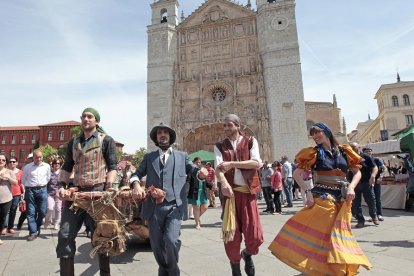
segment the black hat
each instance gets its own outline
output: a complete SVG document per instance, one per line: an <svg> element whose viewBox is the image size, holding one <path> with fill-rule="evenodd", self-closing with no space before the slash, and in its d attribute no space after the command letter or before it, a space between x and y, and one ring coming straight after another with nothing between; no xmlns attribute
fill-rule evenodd
<svg viewBox="0 0 414 276"><path fill-rule="evenodd" d="M161 122L159 125L153 127L150 133L150 137L153 142L158 146L157 137L157 131L160 129L167 129L169 133L170 137L170 145L174 144L174 143L176 139L176 132L171 128L167 125Z"/></svg>

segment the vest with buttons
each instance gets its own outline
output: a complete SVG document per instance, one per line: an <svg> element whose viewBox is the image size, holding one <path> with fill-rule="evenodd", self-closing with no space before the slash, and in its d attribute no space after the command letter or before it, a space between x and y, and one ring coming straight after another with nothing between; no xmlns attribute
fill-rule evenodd
<svg viewBox="0 0 414 276"><path fill-rule="evenodd" d="M105 135L106 134L98 133L98 136L91 141L85 144L83 148L80 141L81 135L74 138L73 147L73 159L75 163L74 168L74 182L76 186L87 187L91 187L106 182L106 165L102 150L102 146Z"/></svg>

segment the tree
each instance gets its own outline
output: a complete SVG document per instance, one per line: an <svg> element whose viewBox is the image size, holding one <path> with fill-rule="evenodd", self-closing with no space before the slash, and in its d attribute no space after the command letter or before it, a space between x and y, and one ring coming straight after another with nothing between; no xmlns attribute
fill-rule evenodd
<svg viewBox="0 0 414 276"><path fill-rule="evenodd" d="M37 149L40 150L42 152L43 156L43 160L48 163L50 158L52 155L56 155L58 154L58 150L52 147L51 145L47 144L43 146L41 146Z"/></svg>
<svg viewBox="0 0 414 276"><path fill-rule="evenodd" d="M137 150L133 156L132 164L136 167L138 167L147 151L145 147L142 147Z"/></svg>

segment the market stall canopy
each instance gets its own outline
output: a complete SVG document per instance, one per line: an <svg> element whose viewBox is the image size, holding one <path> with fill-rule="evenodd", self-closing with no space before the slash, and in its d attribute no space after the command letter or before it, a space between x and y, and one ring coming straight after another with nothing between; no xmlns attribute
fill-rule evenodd
<svg viewBox="0 0 414 276"><path fill-rule="evenodd" d="M371 148L374 155L388 154L397 153L401 153L400 142L399 140L386 140L388 141L384 141L375 143L370 143L363 146L361 147L367 147Z"/></svg>
<svg viewBox="0 0 414 276"><path fill-rule="evenodd" d="M190 154L189 156L190 160L192 160L197 157L199 157L201 159L202 163L209 162L213 163L214 161L214 153L212 152L207 151L203 150L201 150Z"/></svg>
<svg viewBox="0 0 414 276"><path fill-rule="evenodd" d="M414 156L414 125L411 125L403 130L394 134L395 135L397 136L400 141L400 146L402 151L406 152L410 152L410 156Z"/></svg>

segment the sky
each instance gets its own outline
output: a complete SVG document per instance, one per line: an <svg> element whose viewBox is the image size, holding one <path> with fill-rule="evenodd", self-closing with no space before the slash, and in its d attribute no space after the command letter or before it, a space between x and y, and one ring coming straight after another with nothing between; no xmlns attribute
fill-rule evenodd
<svg viewBox="0 0 414 276"><path fill-rule="evenodd" d="M100 112L102 127L116 140L125 144L124 152L132 153L141 147L146 147L146 99L147 27L151 21L150 0L91 0L87 1L59 0L15 0L0 2L0 97L2 118L0 126L32 126L79 119L81 112L85 107L92 106ZM305 101L331 101L335 93L349 132L356 127L357 123L378 116L377 107L374 98L376 92L381 85L396 82L396 75L398 70L402 81L414 81L414 0L351 0L345 1L323 0L296 0L296 11ZM181 0L179 9L187 16L205 1L202 0ZM243 4L247 4L247 0L239 0Z"/></svg>

